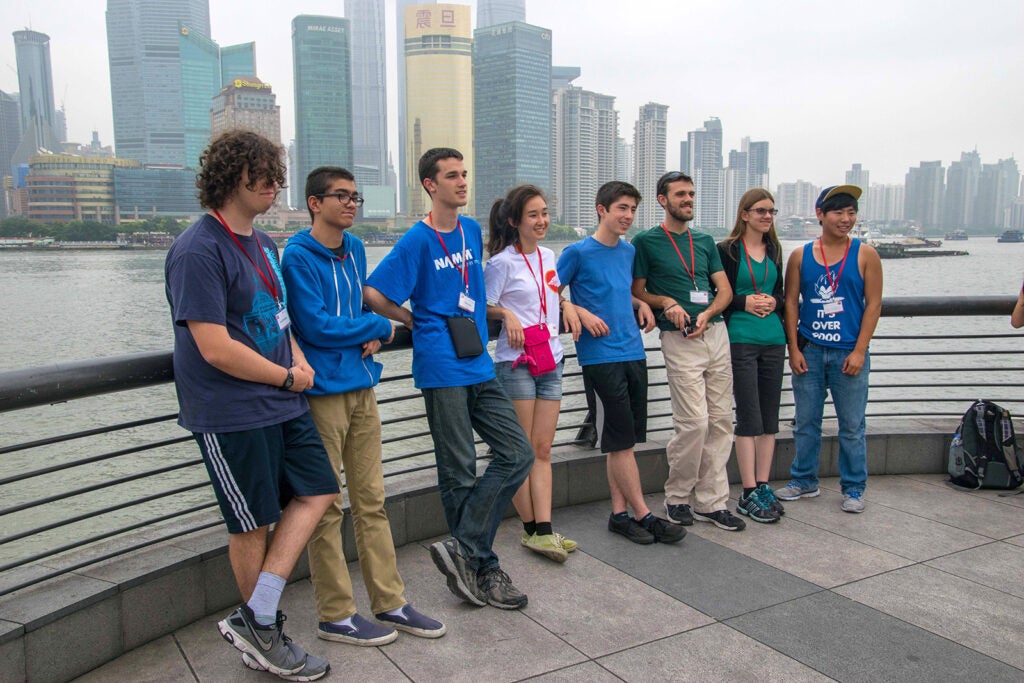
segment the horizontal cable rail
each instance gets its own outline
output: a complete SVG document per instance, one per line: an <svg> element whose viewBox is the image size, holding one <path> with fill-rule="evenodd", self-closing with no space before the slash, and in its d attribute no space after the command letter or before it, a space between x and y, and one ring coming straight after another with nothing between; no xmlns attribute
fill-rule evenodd
<svg viewBox="0 0 1024 683"><path fill-rule="evenodd" d="M150 352L10 371L0 371L0 411L14 428L5 430L15 443L0 444L0 595L167 540L221 525L206 470L191 437L176 424L171 353ZM985 396L1019 412L1024 409L1018 388L1024 387L1024 366L1009 362L1024 352L1024 336L1007 332L1007 318L1016 299L1004 297L885 298L882 323L872 342L871 389L867 417L939 417L957 420L971 400ZM410 334L400 329L395 344L386 347L385 374L377 390L381 415L384 475L392 486L415 474L435 470L433 446L419 392L413 386L409 366ZM562 405L554 445L592 447L594 435L575 355L567 353ZM668 384L656 334L647 336L649 384L648 434L661 434L673 430ZM941 324L937 330L923 329L930 317L981 316L969 324ZM784 380L780 419L785 425L792 421L793 405L789 380ZM477 439L479 459L487 458L484 445ZM968 326L967 334L941 333ZM829 408L825 419L836 419Z"/></svg>

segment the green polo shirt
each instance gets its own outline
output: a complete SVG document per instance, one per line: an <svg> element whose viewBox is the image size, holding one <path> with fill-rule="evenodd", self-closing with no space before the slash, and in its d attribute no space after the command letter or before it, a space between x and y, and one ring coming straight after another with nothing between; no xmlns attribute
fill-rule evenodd
<svg viewBox="0 0 1024 683"><path fill-rule="evenodd" d="M634 236L632 243L636 251L634 259L634 278L646 279L646 290L653 294L671 297L681 305L692 318L705 311L714 297L714 289L710 280L712 274L724 271L715 241L709 234L690 230L680 235L671 233L675 246L660 225ZM664 312L659 309L656 313L659 329L671 331L677 330L676 326L664 316ZM696 290L708 292L708 305L691 302L691 292ZM691 264L690 238L692 234L694 264ZM718 315L708 322L721 321L722 317ZM688 271L695 273L692 278Z"/></svg>

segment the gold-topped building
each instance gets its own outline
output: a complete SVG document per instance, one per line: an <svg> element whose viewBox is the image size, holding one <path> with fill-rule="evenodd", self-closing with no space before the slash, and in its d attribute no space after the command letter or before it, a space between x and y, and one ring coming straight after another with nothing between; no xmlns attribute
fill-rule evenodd
<svg viewBox="0 0 1024 683"><path fill-rule="evenodd" d="M469 5L451 4L424 4L406 7L404 11L404 27L406 112L405 159L406 176L403 180L409 216L425 216L429 209L429 199L419 180L418 161L424 152L434 147L450 147L461 151L469 176L469 207L473 206L474 184L473 133L474 111L472 77L472 25Z"/></svg>

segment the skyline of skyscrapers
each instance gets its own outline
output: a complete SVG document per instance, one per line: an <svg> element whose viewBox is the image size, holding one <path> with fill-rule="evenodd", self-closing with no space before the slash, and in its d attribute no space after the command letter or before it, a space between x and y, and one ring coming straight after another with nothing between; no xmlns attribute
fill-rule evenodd
<svg viewBox="0 0 1024 683"><path fill-rule="evenodd" d="M304 186L307 175L315 168L326 165L353 168L352 104L351 93L351 21L346 18L316 15L301 15L293 18L292 25L297 180ZM299 195L296 208L304 208L304 197Z"/></svg>
<svg viewBox="0 0 1024 683"><path fill-rule="evenodd" d="M472 33L470 9L468 5L443 4L410 5L404 9L405 38L406 150L406 175L403 181L407 197L407 214L411 216L425 216L429 208L428 199L419 180L418 161L424 152L435 147L451 147L461 151L469 176L469 206L473 206L476 171L473 140Z"/></svg>
<svg viewBox="0 0 1024 683"><path fill-rule="evenodd" d="M476 215L483 220L488 214L491 203L517 184L529 183L544 188L551 177L551 32L547 29L517 21L477 28L474 34L473 57L475 175ZM516 83L514 88L506 87L510 83Z"/></svg>

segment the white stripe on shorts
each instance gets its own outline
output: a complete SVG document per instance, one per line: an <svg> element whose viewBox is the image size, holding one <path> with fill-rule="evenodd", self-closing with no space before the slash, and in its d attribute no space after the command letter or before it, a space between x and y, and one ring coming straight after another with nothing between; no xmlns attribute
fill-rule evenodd
<svg viewBox="0 0 1024 683"><path fill-rule="evenodd" d="M228 500L232 511L240 523L243 532L252 531L258 527L245 499L234 478L221 450L215 434L204 433L203 438L212 468L216 475L217 481Z"/></svg>

